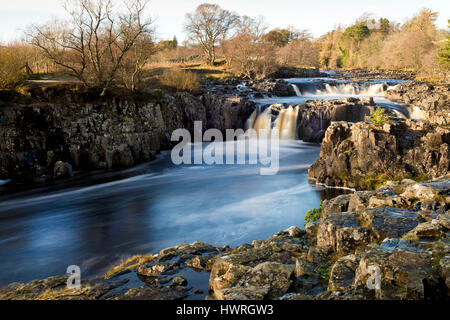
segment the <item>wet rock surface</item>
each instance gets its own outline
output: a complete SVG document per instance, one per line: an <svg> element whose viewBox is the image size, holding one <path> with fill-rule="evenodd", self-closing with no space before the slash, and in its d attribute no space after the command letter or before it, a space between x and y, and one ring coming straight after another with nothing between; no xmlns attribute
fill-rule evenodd
<svg viewBox="0 0 450 320"><path fill-rule="evenodd" d="M277 96L281 97L296 96L295 90L293 89L292 85L283 80L256 80L248 82L248 86L260 92L267 93Z"/></svg>

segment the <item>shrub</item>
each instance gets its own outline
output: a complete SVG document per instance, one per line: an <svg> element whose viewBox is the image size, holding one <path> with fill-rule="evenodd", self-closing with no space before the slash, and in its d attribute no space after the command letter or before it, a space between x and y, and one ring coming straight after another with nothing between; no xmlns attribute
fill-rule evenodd
<svg viewBox="0 0 450 320"><path fill-rule="evenodd" d="M320 207L318 208L309 209L306 213L305 216L305 221L304 226L306 226L306 224L310 222L314 223L319 222L321 217L323 200L320 203Z"/></svg>
<svg viewBox="0 0 450 320"><path fill-rule="evenodd" d="M383 174L378 174L376 175L371 175L364 178L360 183L360 184L363 189L370 190L376 190L378 189L388 181L390 179Z"/></svg>
<svg viewBox="0 0 450 320"><path fill-rule="evenodd" d="M376 111L372 114L371 121L372 121L374 125L379 126L383 125L386 121L387 117L383 108L377 107Z"/></svg>
<svg viewBox="0 0 450 320"><path fill-rule="evenodd" d="M0 89L12 89L14 88L25 80L26 75L24 71L24 67L25 63L11 48L0 48Z"/></svg>
<svg viewBox="0 0 450 320"><path fill-rule="evenodd" d="M193 93L200 91L200 83L199 76L195 73L177 68L165 72L161 75L160 80L162 85L175 90L192 92Z"/></svg>

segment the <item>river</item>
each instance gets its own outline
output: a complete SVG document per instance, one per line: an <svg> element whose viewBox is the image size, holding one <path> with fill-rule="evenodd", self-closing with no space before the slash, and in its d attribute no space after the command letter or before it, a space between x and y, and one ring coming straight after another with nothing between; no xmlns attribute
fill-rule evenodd
<svg viewBox="0 0 450 320"><path fill-rule="evenodd" d="M182 243L190 243L197 240L219 246L228 245L233 246L259 239L265 239L278 231L294 225L303 227L305 210L318 207L321 199L332 197L347 191L314 186L307 178L307 169L319 156L320 146L296 140L287 140L280 143L280 169L277 175L259 175L260 165L173 165L169 151L163 151L154 161L126 170L82 174L66 181L58 182L32 189L14 190L6 185L0 187L0 287L15 281L23 282L65 273L68 265L80 265L83 277L99 275L120 260L134 254L157 252L164 248ZM300 79L287 79L297 86L298 96L286 98L272 98L259 99L258 103L265 104L276 102L299 103L309 99L326 99L345 96L375 96L378 102L396 108L395 103L383 100L379 91L348 91L344 84L337 92L321 83L311 92L305 89L310 85L310 80Z"/></svg>

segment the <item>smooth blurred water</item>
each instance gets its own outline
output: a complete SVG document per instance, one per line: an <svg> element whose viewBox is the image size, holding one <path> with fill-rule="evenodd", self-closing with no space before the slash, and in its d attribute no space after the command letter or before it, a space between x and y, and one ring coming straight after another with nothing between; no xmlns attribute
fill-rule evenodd
<svg viewBox="0 0 450 320"><path fill-rule="evenodd" d="M265 239L276 232L292 225L303 226L305 210L318 206L321 198L333 196L346 191L328 189L328 195L319 187L309 184L307 178L307 169L319 155L320 146L296 141L286 141L281 143L280 156L280 171L277 175L263 176L259 174L260 165L172 165L169 152L163 152L156 161L128 170L96 175L73 181L76 187L66 188L72 182L66 181L35 190L3 195L0 200L0 286L15 281L25 281L65 273L67 266L74 264L81 266L82 276L96 275L102 272L120 259L131 254L156 252L166 247L197 240L220 246L248 243L255 239Z"/></svg>

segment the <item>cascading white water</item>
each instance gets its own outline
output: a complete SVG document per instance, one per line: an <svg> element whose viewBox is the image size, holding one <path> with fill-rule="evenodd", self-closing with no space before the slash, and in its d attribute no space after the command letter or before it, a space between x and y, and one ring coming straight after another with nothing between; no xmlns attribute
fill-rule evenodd
<svg viewBox="0 0 450 320"><path fill-rule="evenodd" d="M279 133L279 138L283 140L294 140L296 137L296 129L299 106L294 107L290 106L284 109L280 110L279 114L274 122L274 127L278 129ZM247 121L248 128L255 129L257 133L259 138L265 139L270 138L272 127L272 117L271 113L272 111L270 107L267 107L259 116L255 110Z"/></svg>
<svg viewBox="0 0 450 320"><path fill-rule="evenodd" d="M255 110L250 116L247 120L246 124L246 128L244 129L248 129L253 128L258 115L258 112Z"/></svg>
<svg viewBox="0 0 450 320"><path fill-rule="evenodd" d="M382 83L372 84L367 86L356 83L347 83L333 84L325 83L324 87L318 88L311 93L314 95L336 96L343 95L353 95L351 96L360 95L375 96L379 96L383 95L388 88L386 84Z"/></svg>
<svg viewBox="0 0 450 320"><path fill-rule="evenodd" d="M296 126L299 107L297 105L294 109L291 105L287 108L281 110L275 122L275 126L279 131L280 139L293 140L296 138Z"/></svg>
<svg viewBox="0 0 450 320"><path fill-rule="evenodd" d="M325 84L325 91L321 90L318 90L318 94L341 95L341 94L346 95L355 95L359 93L359 87L355 85L351 84L340 84L333 86L329 84Z"/></svg>
<svg viewBox="0 0 450 320"><path fill-rule="evenodd" d="M383 84L384 83L380 83L378 84L374 84L369 86L362 91L361 94L366 95L371 95L375 96L378 95L382 95L385 91L387 89L387 85Z"/></svg>
<svg viewBox="0 0 450 320"><path fill-rule="evenodd" d="M259 138L270 138L271 130L271 110L270 108L266 108L256 119L253 124L252 128L255 129L257 133Z"/></svg>
<svg viewBox="0 0 450 320"><path fill-rule="evenodd" d="M293 88L296 94L296 96L302 96L302 95L298 87L296 86L298 85L292 84L291 85Z"/></svg>

